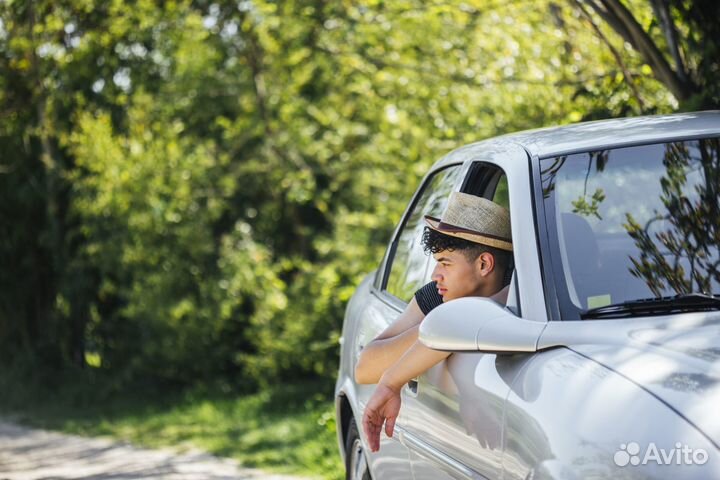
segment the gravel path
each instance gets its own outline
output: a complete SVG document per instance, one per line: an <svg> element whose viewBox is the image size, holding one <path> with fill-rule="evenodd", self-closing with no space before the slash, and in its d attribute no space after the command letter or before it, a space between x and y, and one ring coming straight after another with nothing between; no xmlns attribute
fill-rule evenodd
<svg viewBox="0 0 720 480"><path fill-rule="evenodd" d="M5 421L0 421L0 480L123 480L152 478L157 479L184 480L303 480L297 477L268 474L258 470L241 468L234 460L220 458L198 451L179 453L169 449L147 449L135 447L127 443L101 438L88 438L29 428Z"/></svg>

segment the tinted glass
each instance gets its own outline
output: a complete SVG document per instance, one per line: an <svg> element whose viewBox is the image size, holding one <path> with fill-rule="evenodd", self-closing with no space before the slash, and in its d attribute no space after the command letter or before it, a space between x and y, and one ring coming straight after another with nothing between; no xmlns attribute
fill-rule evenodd
<svg viewBox="0 0 720 480"><path fill-rule="evenodd" d="M442 170L436 173L427 181L420 197L414 206L398 238L397 248L392 264L387 284L387 291L403 301L409 301L416 290L428 281L429 275L428 269L430 257L424 253L421 243L421 238L425 224L424 215L439 217L445 208L449 195L455 188L463 171L459 164Z"/></svg>
<svg viewBox="0 0 720 480"><path fill-rule="evenodd" d="M540 161L546 222L550 239L550 252L545 252L551 260L563 317L575 317L581 310L632 300L690 293L720 293L719 253L720 235L720 169L718 138L642 146L571 155Z"/></svg>

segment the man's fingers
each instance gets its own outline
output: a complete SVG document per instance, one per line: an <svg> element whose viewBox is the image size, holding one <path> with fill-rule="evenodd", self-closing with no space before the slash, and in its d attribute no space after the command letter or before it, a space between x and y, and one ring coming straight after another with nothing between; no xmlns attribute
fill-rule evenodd
<svg viewBox="0 0 720 480"><path fill-rule="evenodd" d="M380 430L377 426L373 425L373 427L368 437L368 442L371 452L375 452L379 450L379 446Z"/></svg>
<svg viewBox="0 0 720 480"><path fill-rule="evenodd" d="M379 450L379 438L382 424L378 424L378 419L376 419L377 415L370 411L366 411L363 417L363 429L371 451L375 452Z"/></svg>
<svg viewBox="0 0 720 480"><path fill-rule="evenodd" d="M386 419L385 428L385 432L388 437L392 437L394 429L396 417L390 417Z"/></svg>
<svg viewBox="0 0 720 480"><path fill-rule="evenodd" d="M367 412L363 415L362 423L362 427L364 432L367 438L368 437L369 439L370 433L370 423L369 416Z"/></svg>

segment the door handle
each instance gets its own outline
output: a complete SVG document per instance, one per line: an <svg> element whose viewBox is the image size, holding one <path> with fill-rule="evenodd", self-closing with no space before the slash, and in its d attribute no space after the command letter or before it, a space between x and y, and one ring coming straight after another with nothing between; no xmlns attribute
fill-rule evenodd
<svg viewBox="0 0 720 480"><path fill-rule="evenodd" d="M417 396L418 388L418 383L417 379L412 379L408 381L407 385L407 389L410 393L411 395L416 396Z"/></svg>

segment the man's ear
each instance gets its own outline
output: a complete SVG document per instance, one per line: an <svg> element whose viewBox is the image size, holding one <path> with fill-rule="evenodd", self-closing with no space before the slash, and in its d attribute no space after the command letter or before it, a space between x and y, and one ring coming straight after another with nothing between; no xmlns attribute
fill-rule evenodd
<svg viewBox="0 0 720 480"><path fill-rule="evenodd" d="M494 271L495 265L495 261L494 257L491 253L487 252L483 252L477 257L476 262L476 268L478 268L480 275L485 276L490 275Z"/></svg>

